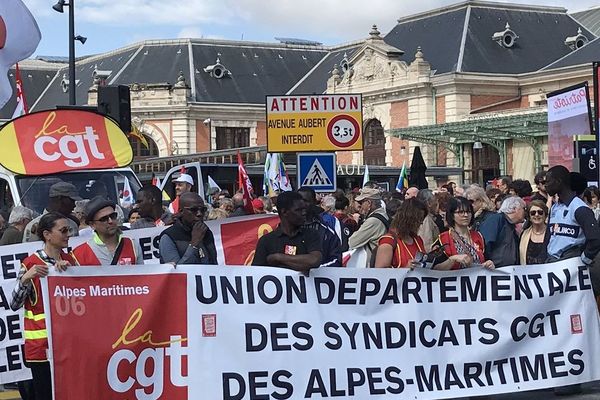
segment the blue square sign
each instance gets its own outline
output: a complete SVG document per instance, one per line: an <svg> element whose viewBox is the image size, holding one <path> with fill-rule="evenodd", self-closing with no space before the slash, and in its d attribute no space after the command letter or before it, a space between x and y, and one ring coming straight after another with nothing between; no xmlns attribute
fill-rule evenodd
<svg viewBox="0 0 600 400"><path fill-rule="evenodd" d="M317 192L333 192L337 189L336 174L336 153L297 153L297 169L298 187L311 187Z"/></svg>

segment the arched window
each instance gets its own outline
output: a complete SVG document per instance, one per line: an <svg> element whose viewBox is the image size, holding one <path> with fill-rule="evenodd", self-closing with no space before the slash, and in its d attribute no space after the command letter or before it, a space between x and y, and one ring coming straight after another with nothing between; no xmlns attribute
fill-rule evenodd
<svg viewBox="0 0 600 400"><path fill-rule="evenodd" d="M364 151L363 156L364 164L369 165L385 165L385 140L384 129L378 119L371 119L366 122L364 129Z"/></svg>
<svg viewBox="0 0 600 400"><path fill-rule="evenodd" d="M135 159L145 158L150 157L159 157L159 152L158 147L152 138L147 135L143 135L148 145L147 148L137 137L129 136L129 141L132 147L134 158Z"/></svg>

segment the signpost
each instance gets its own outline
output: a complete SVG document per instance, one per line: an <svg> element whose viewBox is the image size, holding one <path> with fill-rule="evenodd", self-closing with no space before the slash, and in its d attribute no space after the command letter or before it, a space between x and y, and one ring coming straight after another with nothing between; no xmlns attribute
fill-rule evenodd
<svg viewBox="0 0 600 400"><path fill-rule="evenodd" d="M336 174L336 157L335 153L299 153L297 156L298 187L311 187L317 192L333 192L337 189Z"/></svg>
<svg viewBox="0 0 600 400"><path fill-rule="evenodd" d="M345 95L310 95L288 96L267 96L266 100L267 126L267 152L333 151L348 150L363 150L362 123L362 95L348 94Z"/></svg>

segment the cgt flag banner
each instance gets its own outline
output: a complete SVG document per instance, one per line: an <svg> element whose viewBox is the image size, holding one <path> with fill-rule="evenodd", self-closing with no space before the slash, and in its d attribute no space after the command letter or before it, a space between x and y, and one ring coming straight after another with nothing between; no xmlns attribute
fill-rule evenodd
<svg viewBox="0 0 600 400"><path fill-rule="evenodd" d="M24 339L22 327L24 310L12 311L10 307L11 294L15 284L21 261L36 250L42 247L40 241L21 244L0 246L0 261L1 265L0 276L0 384L24 380L32 377L29 369L25 367L22 357L22 347ZM214 234L219 265L251 265L257 241L263 235L273 230L279 222L279 218L274 215L257 215L247 217L231 218L215 221L207 221L208 226ZM164 227L124 231L124 235L138 242L143 252L142 256L146 263L153 264L158 264L158 248L159 236ZM69 246L74 247L90 238L86 237L75 237L70 239Z"/></svg>
<svg viewBox="0 0 600 400"><path fill-rule="evenodd" d="M474 268L450 272L415 269L385 270L326 268L311 271L309 276L283 269L263 267L237 268L210 266L184 266L174 269L169 266L73 268L62 274L53 272L42 283L50 336L55 398L84 398L94 392L97 398L170 399L260 399L385 398L438 399L522 391L565 385L599 379L600 325L587 268L574 259L552 264L522 267L511 267L496 271ZM75 370L81 379L72 379Z"/></svg>

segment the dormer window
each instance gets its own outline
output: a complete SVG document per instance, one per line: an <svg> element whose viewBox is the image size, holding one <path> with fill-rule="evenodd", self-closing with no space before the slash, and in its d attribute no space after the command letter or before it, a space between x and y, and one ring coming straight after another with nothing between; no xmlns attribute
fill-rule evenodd
<svg viewBox="0 0 600 400"><path fill-rule="evenodd" d="M230 76L231 72L222 64L219 57L217 57L216 62L215 64L211 65L208 66L204 68L204 71L208 73L213 77L217 79L219 79Z"/></svg>
<svg viewBox="0 0 600 400"><path fill-rule="evenodd" d="M578 49L586 45L589 41L587 37L586 36L582 34L581 28L578 28L577 35L575 36L567 37L564 43L567 46L573 51Z"/></svg>
<svg viewBox="0 0 600 400"><path fill-rule="evenodd" d="M511 30L508 21L505 26L505 30L499 32L495 32L492 37L493 40L497 42L501 46L507 48L512 48L516 41L519 37L515 32Z"/></svg>
<svg viewBox="0 0 600 400"><path fill-rule="evenodd" d="M342 71L343 74L347 72L350 68L350 64L346 53L345 52L343 58L340 63L340 67Z"/></svg>

